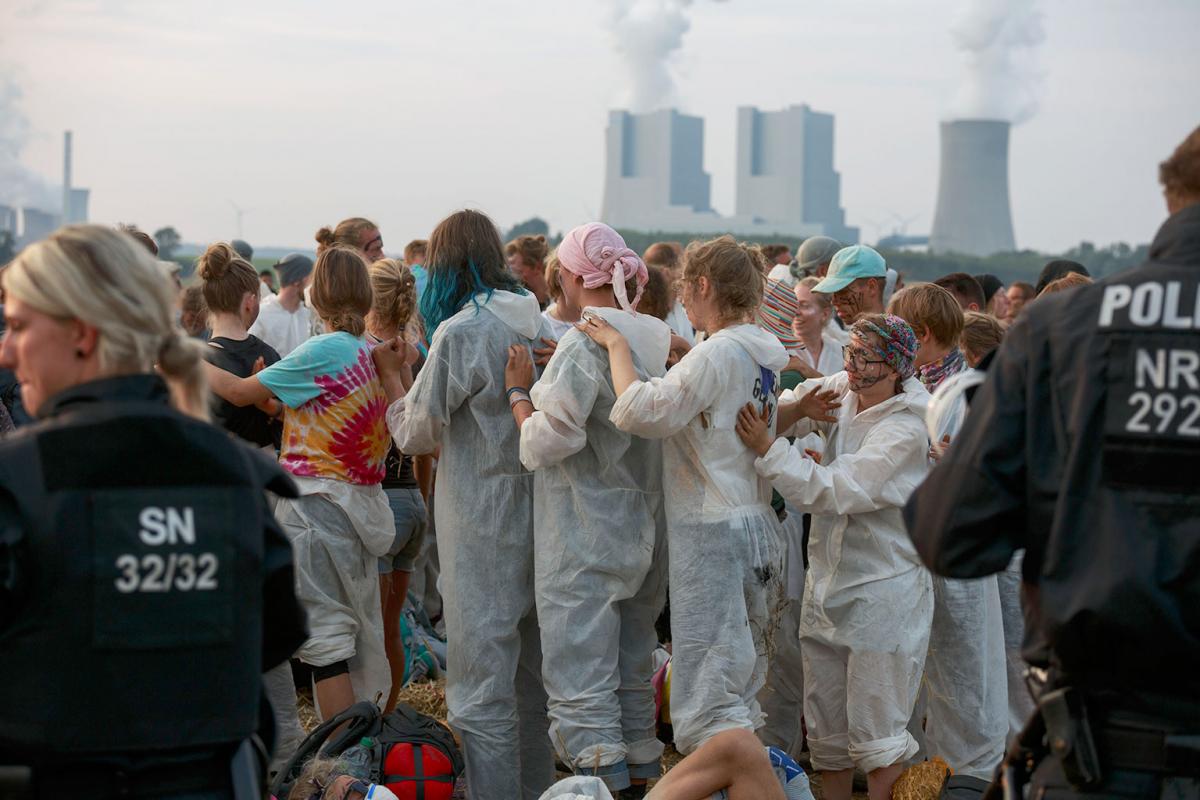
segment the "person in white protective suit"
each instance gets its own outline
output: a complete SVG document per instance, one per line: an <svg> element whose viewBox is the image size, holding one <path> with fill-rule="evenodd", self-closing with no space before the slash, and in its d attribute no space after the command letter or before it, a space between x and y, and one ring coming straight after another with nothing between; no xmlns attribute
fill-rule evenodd
<svg viewBox="0 0 1200 800"><path fill-rule="evenodd" d="M423 454L441 448L434 502L447 647L447 701L449 722L462 739L469 790L473 800L532 800L554 781L553 753L547 731L546 696L542 687L540 642L533 593L533 476L520 465L518 434L503 389L509 346L526 347L548 332L537 302L508 270L498 232L488 216L470 210L453 213L432 232L425 266L430 276L419 305L431 338L427 359L414 383L404 362L415 360L415 351L399 338L377 348L374 355L391 402L386 419L397 447L404 453Z"/></svg>
<svg viewBox="0 0 1200 800"><path fill-rule="evenodd" d="M511 347L506 389L520 433L520 461L535 473L534 514L535 594L542 637L543 679L549 697L550 735L562 761L578 774L600 776L619 797L642 796L646 779L659 777L663 744L656 739L653 658L657 642L654 623L665 601L665 532L662 514L662 444L618 430L608 418L616 398L609 373L608 352L573 327L561 338L540 379L531 387L534 366L523 346ZM634 311L648 278L646 266L611 227L594 222L569 231L557 250L560 289L572 306L605 319L628 340L640 379L663 376L672 334L665 322Z"/></svg>
<svg viewBox="0 0 1200 800"><path fill-rule="evenodd" d="M771 618L781 598L782 558L776 515L769 505L770 487L753 472L753 455L740 443L733 429L738 408L750 401L766 411L773 430L778 374L789 358L777 338L750 323L761 302L764 284L761 253L727 236L688 247L682 278L682 298L693 326L709 334L661 378L640 379L627 338L598 315L591 315L580 328L607 349L617 398L609 418L619 429L646 438L663 438L673 664L671 711L676 748L686 755L716 733L729 728L758 729L764 721L756 696L765 679Z"/></svg>
<svg viewBox="0 0 1200 800"><path fill-rule="evenodd" d="M983 381L992 354L1003 338L1005 331L995 318L979 312L966 312L959 345L970 368L946 379L938 388L931 401L927 421L935 449L932 455L937 459L953 437L950 432L959 430L969 408L970 396ZM1004 639L1008 711L1008 739L1015 737L1033 713L1035 707L1024 677L1027 665L1020 653L1024 638L1024 619L1020 596L1021 575L1024 551L1016 552L1007 569L997 575Z"/></svg>
<svg viewBox="0 0 1200 800"><path fill-rule="evenodd" d="M954 773L954 780L947 785L950 792L982 793L1004 755L1007 731L1007 681L1002 610L997 575L982 578L963 580L933 576L934 610L923 692L925 749L928 756L942 756ZM949 291L935 284L922 284L901 290L892 299L888 311L909 323L919 343L914 362L919 380L935 398L946 381L967 368L958 344L964 321L959 303ZM954 413L941 414L938 428L931 431L931 442L942 443L957 434L965 416L965 403L945 409ZM919 729L921 703L912 724Z"/></svg>
<svg viewBox="0 0 1200 800"><path fill-rule="evenodd" d="M372 700L391 689L391 676L385 652L378 578L371 573L395 536L394 521L381 485L388 445L385 421L386 398L363 334L372 296L366 263L355 249L333 247L321 252L313 271L312 305L330 332L307 339L280 361L244 379L214 367L206 372L215 391L235 405L271 405L276 397L285 406L280 464L291 473L302 495L296 499L278 498L274 514L292 544L296 567L296 593L307 612L310 636L295 656L313 668L315 700L320 716L332 717L358 700Z"/></svg>
<svg viewBox="0 0 1200 800"><path fill-rule="evenodd" d="M815 382L823 389L832 389L843 397L836 424L802 422L787 430L802 409L785 395L779 422L784 431L801 435L817 430L827 438L822 450L812 434L792 445L784 437L777 440L755 406L740 411L737 432L758 456L754 466L793 506L813 514L800 632L805 681L804 712L813 767L822 772L823 796L829 800L850 800L854 766L866 772L871 800L886 800L907 759L917 752L917 744L906 728L918 691L928 645L933 603L931 577L920 563L901 519L901 507L928 471L924 412L929 396L912 374L916 340L907 324L894 316L866 315L853 325L844 363L845 371Z"/></svg>

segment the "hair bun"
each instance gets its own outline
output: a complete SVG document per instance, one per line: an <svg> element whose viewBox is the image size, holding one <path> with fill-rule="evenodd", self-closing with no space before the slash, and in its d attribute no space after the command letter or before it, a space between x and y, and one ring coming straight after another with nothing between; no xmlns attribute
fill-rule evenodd
<svg viewBox="0 0 1200 800"><path fill-rule="evenodd" d="M316 232L315 239L319 244L326 247L331 246L336 243L336 238L333 229L327 226L322 227Z"/></svg>
<svg viewBox="0 0 1200 800"><path fill-rule="evenodd" d="M230 245L224 242L216 242L208 246L201 257L197 270L199 277L205 281L217 281L224 277L231 263L239 257Z"/></svg>

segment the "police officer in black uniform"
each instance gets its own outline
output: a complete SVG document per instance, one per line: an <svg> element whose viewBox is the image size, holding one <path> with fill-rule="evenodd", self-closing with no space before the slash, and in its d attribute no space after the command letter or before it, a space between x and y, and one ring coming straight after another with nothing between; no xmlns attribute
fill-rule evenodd
<svg viewBox="0 0 1200 800"><path fill-rule="evenodd" d="M1090 285L1038 299L1012 327L974 400L963 431L904 511L909 531L925 563L936 572L961 579L1002 571L1016 551L1024 549L1023 594L1026 622L1025 650L1039 711L1006 761L1004 789L1016 796L1031 771L1031 796L1199 797L1200 789L1200 389L1200 132L1197 128L1160 169L1171 216L1157 233L1146 264Z"/></svg>
<svg viewBox="0 0 1200 800"><path fill-rule="evenodd" d="M10 327L0 357L21 379L24 399L40 420L0 442L0 797L262 798L271 716L262 695L260 673L286 659L306 637L304 615L294 595L291 549L268 508L264 490L292 497L296 487L277 465L226 433L172 406L186 402L188 381L201 368L199 352L172 328L171 298L152 259L125 233L94 226L70 226L24 251L4 274ZM193 409L204 407L205 394L202 381L192 383ZM147 352L158 367L138 361Z"/></svg>

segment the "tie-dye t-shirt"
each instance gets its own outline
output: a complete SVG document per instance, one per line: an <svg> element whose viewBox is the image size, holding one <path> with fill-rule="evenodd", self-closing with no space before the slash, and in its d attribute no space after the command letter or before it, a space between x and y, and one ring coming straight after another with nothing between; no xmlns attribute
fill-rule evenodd
<svg viewBox="0 0 1200 800"><path fill-rule="evenodd" d="M385 474L385 459L391 442L385 419L387 400L371 357L370 344L343 331L311 337L278 362L257 373L259 380L286 406L280 460L282 466L295 476L325 478L366 485L380 483Z"/></svg>

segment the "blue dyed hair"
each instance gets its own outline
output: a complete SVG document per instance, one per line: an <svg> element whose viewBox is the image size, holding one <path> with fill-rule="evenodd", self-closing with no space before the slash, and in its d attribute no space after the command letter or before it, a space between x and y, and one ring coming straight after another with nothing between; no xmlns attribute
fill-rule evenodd
<svg viewBox="0 0 1200 800"><path fill-rule="evenodd" d="M448 217L435 228L430 237L425 266L428 272L428 281L419 301L419 307L430 342L437 327L464 307L468 301L475 302L477 311L479 306L473 298L482 293L490 297L496 289L526 293L520 282L508 269L498 232L490 219L479 211L463 210Z"/></svg>

